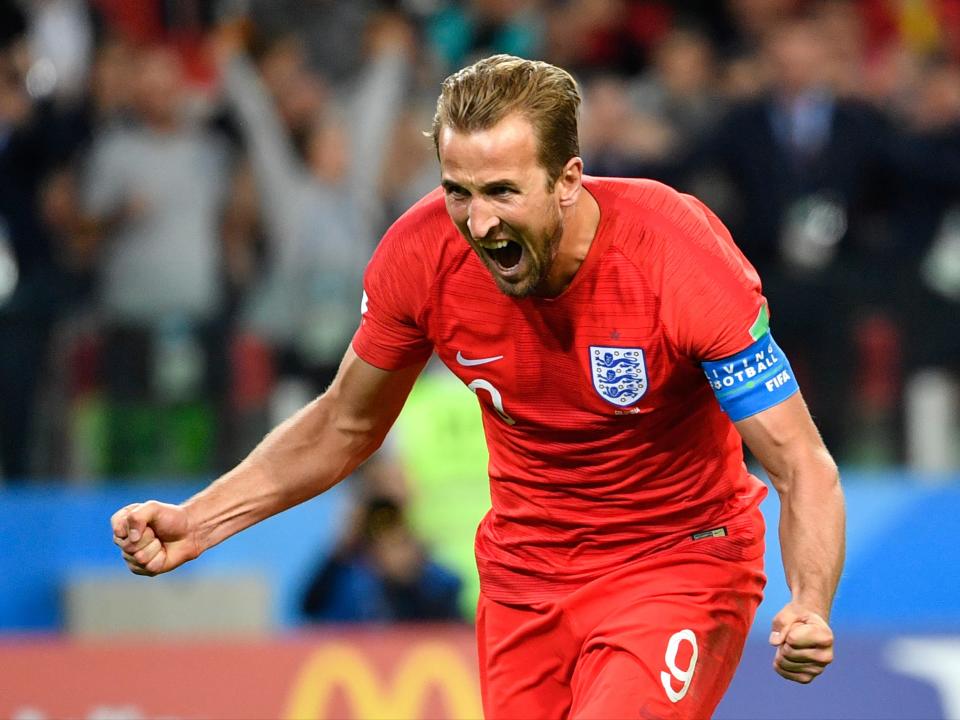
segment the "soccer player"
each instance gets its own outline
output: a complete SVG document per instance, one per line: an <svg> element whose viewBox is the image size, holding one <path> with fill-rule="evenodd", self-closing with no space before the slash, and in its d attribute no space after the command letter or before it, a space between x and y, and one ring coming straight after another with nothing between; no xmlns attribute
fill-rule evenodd
<svg viewBox="0 0 960 720"><path fill-rule="evenodd" d="M584 175L577 134L579 92L569 73L545 63L494 55L460 71L444 81L433 128L442 186L416 204L388 230L366 271L359 328L330 389L273 432L236 468L180 506L151 502L124 507L111 518L114 536L134 574L165 573L250 525L322 492L349 474L380 445L423 366L433 351L478 396L490 455L491 510L477 530L476 552L481 581L477 626L483 706L489 718L709 718L731 680L762 593L763 520L758 508L766 489L744 466L741 439L761 462L781 497L780 537L792 600L775 617L771 634L776 672L793 681L809 683L833 660L833 635L827 621L843 561L844 515L838 472L805 407L787 359L773 339L759 279L720 221L699 201L653 181L594 178Z"/></svg>

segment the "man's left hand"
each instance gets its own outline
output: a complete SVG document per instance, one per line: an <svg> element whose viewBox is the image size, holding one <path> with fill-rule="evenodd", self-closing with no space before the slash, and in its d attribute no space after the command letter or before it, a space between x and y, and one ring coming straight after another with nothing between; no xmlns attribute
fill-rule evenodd
<svg viewBox="0 0 960 720"><path fill-rule="evenodd" d="M824 670L834 657L834 637L833 632L825 619L814 611L797 602L791 602L778 613L773 620L769 643L777 648L773 664L775 671L784 678L807 685Z"/></svg>

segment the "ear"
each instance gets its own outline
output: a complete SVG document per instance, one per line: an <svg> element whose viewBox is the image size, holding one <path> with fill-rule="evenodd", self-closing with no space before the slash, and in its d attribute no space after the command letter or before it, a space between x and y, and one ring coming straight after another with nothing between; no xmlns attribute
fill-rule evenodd
<svg viewBox="0 0 960 720"><path fill-rule="evenodd" d="M561 208L570 207L576 204L582 187L583 167L583 160L579 157L573 157L565 164L556 182L555 187Z"/></svg>

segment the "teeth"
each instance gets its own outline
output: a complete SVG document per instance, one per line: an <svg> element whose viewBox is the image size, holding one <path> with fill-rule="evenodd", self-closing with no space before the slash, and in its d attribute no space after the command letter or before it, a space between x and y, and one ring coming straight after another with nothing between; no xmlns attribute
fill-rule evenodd
<svg viewBox="0 0 960 720"><path fill-rule="evenodd" d="M502 240L498 241L477 241L480 246L486 249L493 250L504 248L508 244L509 240Z"/></svg>

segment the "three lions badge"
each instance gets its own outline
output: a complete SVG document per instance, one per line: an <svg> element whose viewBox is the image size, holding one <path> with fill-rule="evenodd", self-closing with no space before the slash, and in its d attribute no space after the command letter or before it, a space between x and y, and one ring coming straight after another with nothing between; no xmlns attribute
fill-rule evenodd
<svg viewBox="0 0 960 720"><path fill-rule="evenodd" d="M644 349L600 346L589 346L593 385L598 394L605 400L618 407L632 405L644 395L648 386L644 355Z"/></svg>

